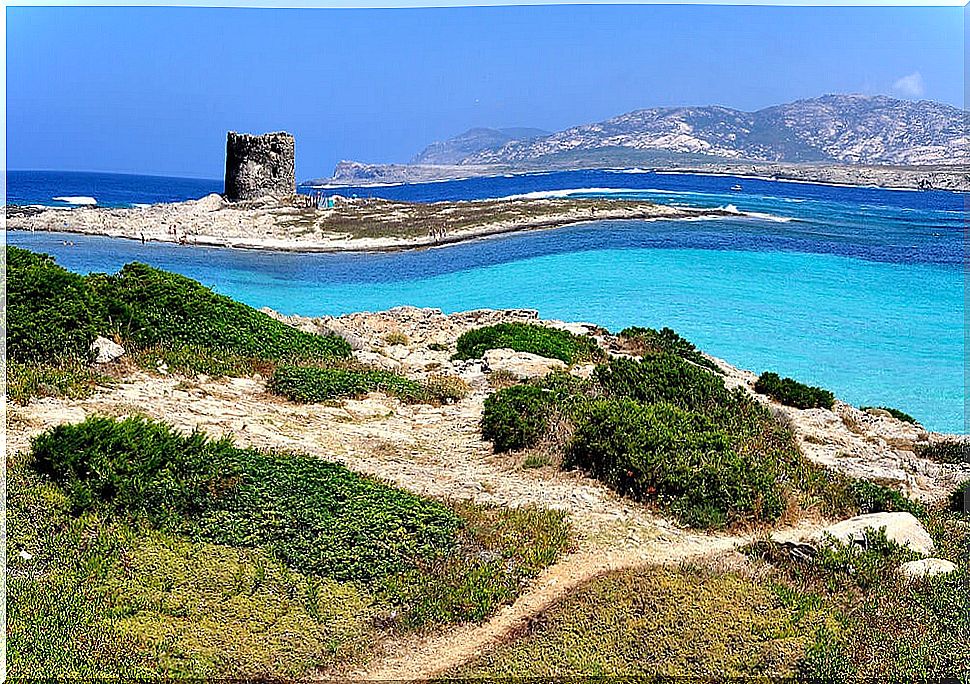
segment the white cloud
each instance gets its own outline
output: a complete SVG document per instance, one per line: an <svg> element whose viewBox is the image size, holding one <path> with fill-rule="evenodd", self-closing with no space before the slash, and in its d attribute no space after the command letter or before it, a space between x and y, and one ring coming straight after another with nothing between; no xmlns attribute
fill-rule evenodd
<svg viewBox="0 0 970 684"><path fill-rule="evenodd" d="M921 97L925 91L924 83L921 75L918 71L902 77L895 81L891 89L897 94L907 98L914 98Z"/></svg>

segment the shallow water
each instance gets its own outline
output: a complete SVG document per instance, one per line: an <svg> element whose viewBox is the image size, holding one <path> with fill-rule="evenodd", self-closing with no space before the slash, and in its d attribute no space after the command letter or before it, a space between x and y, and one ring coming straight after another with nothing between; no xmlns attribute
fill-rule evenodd
<svg viewBox="0 0 970 684"><path fill-rule="evenodd" d="M964 221L963 197L956 193L891 191L700 176L584 171L375 188L343 189L340 193L421 201L501 197L531 193L632 197L703 207L731 207L758 215L714 220L593 222L556 230L529 232L438 249L388 254L304 255L187 247L72 235L8 232L9 242L54 254L62 265L77 272L114 271L133 259L185 274L250 305L309 315L335 314L405 305L436 307L448 312L476 308L537 308L543 317L594 322L614 330L630 325L671 326L708 352L756 372L771 370L829 388L851 403L894 406L914 415L934 431L965 432ZM76 181L65 194L97 196L92 187ZM164 193L176 193L176 185L166 185ZM740 193L729 190L737 182L744 187Z"/></svg>

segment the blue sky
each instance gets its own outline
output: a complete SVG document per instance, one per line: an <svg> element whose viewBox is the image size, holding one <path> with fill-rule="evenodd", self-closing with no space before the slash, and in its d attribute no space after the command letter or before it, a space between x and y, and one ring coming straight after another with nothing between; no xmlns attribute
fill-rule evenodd
<svg viewBox="0 0 970 684"><path fill-rule="evenodd" d="M329 175L338 159L402 163L432 141L452 136L472 126L563 128L650 106L718 104L748 110L831 92L884 93L963 105L963 8L674 6L559 6L408 9L72 8L7 8L7 167L14 169L97 170L215 178L223 176L225 131L261 132L284 129L297 135L297 178Z"/></svg>

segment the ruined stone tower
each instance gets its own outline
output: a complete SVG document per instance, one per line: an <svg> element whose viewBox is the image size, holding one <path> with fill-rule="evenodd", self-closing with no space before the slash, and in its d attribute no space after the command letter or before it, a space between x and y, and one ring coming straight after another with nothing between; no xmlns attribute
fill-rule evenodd
<svg viewBox="0 0 970 684"><path fill-rule="evenodd" d="M295 142L293 136L285 132L277 132L260 135L243 134L230 131L227 135L226 155L225 196L230 201L258 198L267 195L282 197L295 194Z"/></svg>

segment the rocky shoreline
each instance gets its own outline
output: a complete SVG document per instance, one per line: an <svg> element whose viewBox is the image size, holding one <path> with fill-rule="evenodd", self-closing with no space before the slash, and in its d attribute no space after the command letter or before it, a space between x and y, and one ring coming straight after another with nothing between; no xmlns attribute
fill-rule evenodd
<svg viewBox="0 0 970 684"><path fill-rule="evenodd" d="M337 197L332 208L307 207L304 196L230 203L215 193L198 200L131 208L62 208L7 207L7 230L62 232L203 246L301 252L339 252L396 251L455 244L471 240L527 230L551 229L593 220L656 220L693 219L744 215L719 209L693 209L639 201L608 199L514 199L459 202L417 203Z"/></svg>
<svg viewBox="0 0 970 684"><path fill-rule="evenodd" d="M594 337L603 347L611 348L608 332L594 324L540 319L537 310L479 310L447 314L438 309L400 307L381 312L365 312L316 318L282 315L268 309L262 310L277 319L310 333L338 333L350 342L359 361L419 378L442 373L458 375L477 391L487 392L489 374L502 370L520 376L541 375L553 369L554 360L513 352L490 355L481 360L453 361L447 347L465 331L482 326L510 322L530 322ZM705 354L722 370L727 387L741 387L768 406L791 428L801 449L809 459L850 476L889 483L916 499L930 501L942 499L958 484L970 478L970 464L939 464L916 455L917 446L956 439L970 442L970 438L928 431L920 425L908 423L877 409L863 410L837 400L832 409L798 409L783 405L753 391L756 375ZM386 344L389 335L403 335L408 344ZM592 365L573 367L570 372L580 375L591 373Z"/></svg>

